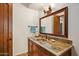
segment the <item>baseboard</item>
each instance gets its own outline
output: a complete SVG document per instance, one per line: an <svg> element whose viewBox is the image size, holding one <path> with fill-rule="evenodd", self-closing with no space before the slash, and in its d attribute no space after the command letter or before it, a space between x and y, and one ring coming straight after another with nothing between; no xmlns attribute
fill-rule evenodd
<svg viewBox="0 0 79 59"><path fill-rule="evenodd" d="M24 52L26 53L22 53L15 55L18 56L28 56L28 52Z"/></svg>

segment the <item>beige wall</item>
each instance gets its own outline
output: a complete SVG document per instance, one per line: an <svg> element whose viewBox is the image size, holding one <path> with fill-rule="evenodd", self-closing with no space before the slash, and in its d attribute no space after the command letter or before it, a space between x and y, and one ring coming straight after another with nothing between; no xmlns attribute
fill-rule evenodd
<svg viewBox="0 0 79 59"><path fill-rule="evenodd" d="M73 3L75 4L69 4L68 6L69 10L67 11L69 11L68 15L69 17L68 21L69 27L68 26L69 32L69 34L68 32L69 36L69 40L70 38L73 42L74 48L72 51L72 55L78 55L79 57L79 4L77 3Z"/></svg>
<svg viewBox="0 0 79 59"><path fill-rule="evenodd" d="M29 51L28 50L28 43L27 38L28 36L32 36L33 35L30 31L30 28L28 28L28 25L37 25L38 26L37 22L38 24L38 11L37 11L27 8L24 6L20 4L14 4L13 7L13 55L15 55Z"/></svg>

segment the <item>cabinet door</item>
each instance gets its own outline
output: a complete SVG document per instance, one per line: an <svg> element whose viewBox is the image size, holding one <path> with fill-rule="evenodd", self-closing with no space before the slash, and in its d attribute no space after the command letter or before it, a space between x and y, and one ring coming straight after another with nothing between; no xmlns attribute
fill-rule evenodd
<svg viewBox="0 0 79 59"><path fill-rule="evenodd" d="M40 47L35 43L29 39L28 42L28 52L29 56L38 56L39 55L39 51L38 53L39 49L38 47Z"/></svg>
<svg viewBox="0 0 79 59"><path fill-rule="evenodd" d="M39 50L40 48L39 52L40 50L39 55L42 56L55 56L55 55L48 51L44 48L40 46Z"/></svg>
<svg viewBox="0 0 79 59"><path fill-rule="evenodd" d="M31 40L29 38L28 40L28 55L30 56L34 55L32 53L33 44Z"/></svg>
<svg viewBox="0 0 79 59"><path fill-rule="evenodd" d="M40 49L39 55L42 56L49 56L49 52L47 52L44 48L40 47L39 49Z"/></svg>
<svg viewBox="0 0 79 59"><path fill-rule="evenodd" d="M33 52L33 56L38 56L39 54L39 46L35 43L33 43L32 52L33 50L32 54Z"/></svg>
<svg viewBox="0 0 79 59"><path fill-rule="evenodd" d="M40 49L39 56L49 56L46 54L41 50Z"/></svg>

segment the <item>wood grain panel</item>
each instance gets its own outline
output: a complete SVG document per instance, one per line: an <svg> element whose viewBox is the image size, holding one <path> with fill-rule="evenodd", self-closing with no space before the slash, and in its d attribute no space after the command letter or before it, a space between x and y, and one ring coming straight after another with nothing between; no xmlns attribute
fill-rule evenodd
<svg viewBox="0 0 79 59"><path fill-rule="evenodd" d="M0 3L0 55L5 55L3 56L8 55L6 56L11 55L12 55L12 4L4 3Z"/></svg>
<svg viewBox="0 0 79 59"><path fill-rule="evenodd" d="M3 44L3 4L0 4L0 55L3 55L3 47L4 49Z"/></svg>
<svg viewBox="0 0 79 59"><path fill-rule="evenodd" d="M60 16L54 15L54 34L60 34L60 30L59 32L60 28L59 30L60 25L60 22L59 17Z"/></svg>
<svg viewBox="0 0 79 59"><path fill-rule="evenodd" d="M12 52L13 50L12 46L13 48L12 43L13 45L12 40L12 26L13 22L12 24L13 16L12 18L13 14L13 4L9 4L9 40L8 38L9 42L8 41L9 45L8 43L9 47L9 55L13 55L13 53Z"/></svg>
<svg viewBox="0 0 79 59"><path fill-rule="evenodd" d="M8 26L9 24L8 21L9 23L8 18L9 16L8 15L9 11L8 13L8 4L4 4L4 55L9 55L8 52L8 38L9 26Z"/></svg>

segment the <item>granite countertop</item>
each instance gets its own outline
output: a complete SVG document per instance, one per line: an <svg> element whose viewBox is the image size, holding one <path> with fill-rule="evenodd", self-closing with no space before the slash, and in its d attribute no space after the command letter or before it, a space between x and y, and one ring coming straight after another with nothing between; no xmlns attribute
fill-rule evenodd
<svg viewBox="0 0 79 59"><path fill-rule="evenodd" d="M59 40L56 41L52 39L47 41L37 40L38 39L45 39L43 38L38 38L34 37L30 37L28 38L34 42L47 50L53 54L57 56L64 54L63 53L71 48L72 48L72 44L67 43L63 41Z"/></svg>

